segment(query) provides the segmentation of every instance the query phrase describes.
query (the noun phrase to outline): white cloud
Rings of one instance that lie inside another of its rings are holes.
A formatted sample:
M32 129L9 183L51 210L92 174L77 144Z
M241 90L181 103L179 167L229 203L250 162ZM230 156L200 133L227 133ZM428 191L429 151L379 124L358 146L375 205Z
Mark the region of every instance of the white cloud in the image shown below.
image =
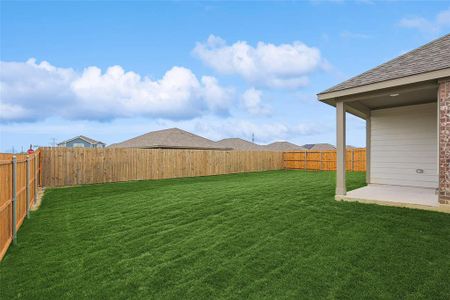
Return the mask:
M400 20L399 24L401 27L410 28L416 29L423 32L427 32L436 33L438 30L437 26L432 22L422 17L407 17L409 18L404 18Z
M253 133L256 141L260 143L267 143L279 140L292 140L300 136L309 136L321 133L316 124L302 123L291 125L281 122L259 122L246 120L235 118L228 118L226 119L199 119L185 122L181 124L179 122L175 123L171 122L171 125L179 126L188 130L215 140L219 140L224 138L239 137L244 139L251 140Z
M262 85L274 88L295 88L309 84L308 74L323 67L325 63L321 56L319 49L308 46L298 41L288 44L275 45L270 43L258 42L255 48L244 41L239 41L229 46L222 38L212 35L210 35L207 41L202 43L198 43L193 50L194 55L201 59L204 63L218 72L224 74L237 74L249 82L256 85Z
M131 71L125 72L121 66L110 66L105 72L94 66L86 68L83 72L77 72L73 69L56 67L46 62L37 63L33 58L25 62L1 62L0 69L1 114L0 121L29 121L55 116L72 119L106 120L115 118L144 116L145 117L190 118L206 113L227 114L234 91L228 88L221 87L214 77L205 76L199 79L189 69L181 67L174 67L167 71L161 79L155 81Z
M1 115L0 113L1 120L8 121L12 120L11 121L19 119L25 119L29 117L31 113L24 108L18 105L11 104L0 102L0 109Z
M255 115L268 115L270 112L270 108L262 103L262 91L258 90L254 88L250 88L244 92L241 98L242 98L242 103L245 108L250 114Z
M441 26L450 26L450 7L449 9L442 11L436 16L436 22Z
M261 143L282 137L286 137L289 130L288 126L282 123L273 122L271 123L258 123L247 120L231 118L227 119L221 120L198 120L191 124L193 131L206 136L214 140L219 140L224 138L237 137L242 138L250 141L254 133L256 140Z
M423 17L414 16L412 17L407 17L400 20L399 24L401 27L415 29L421 32L426 34L437 35L441 33L445 29L450 26L450 7L449 9L442 11L437 14L433 20L429 20Z
M311 135L318 134L331 129L327 126L323 126L319 127L318 124L308 123L301 123L293 126L289 128L289 134L295 136L306 136Z
M13 123L1 124L1 131L4 138L0 139L0 149L9 150L14 145L17 151L22 146L27 147L30 143L34 145L47 146L51 144L54 137L58 143L71 137L82 134L109 144L119 142L140 135L149 131L177 127L214 140L233 137L239 137L250 141L254 132L256 143L268 143L281 140L295 141L300 140L304 143L319 141L333 141L320 136L332 132L332 128L325 128L313 122L306 121L301 123L291 124L282 121L252 120L234 117L228 117L224 118L216 115L207 115L188 120L149 119L145 118L124 119L120 118L107 123L95 121L79 120L70 120L59 118L51 118L41 121L35 122Z
M225 88L221 87L215 77L207 76L203 76L201 80L203 86L202 95L207 104L208 108L212 111L219 112L227 112L231 105L231 97L234 93L234 90L230 88Z

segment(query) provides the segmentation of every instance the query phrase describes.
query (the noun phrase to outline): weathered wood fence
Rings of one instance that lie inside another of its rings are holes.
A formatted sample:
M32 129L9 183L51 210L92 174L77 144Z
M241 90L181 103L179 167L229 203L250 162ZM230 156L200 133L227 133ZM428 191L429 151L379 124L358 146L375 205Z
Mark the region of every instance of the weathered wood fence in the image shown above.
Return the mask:
M336 150L318 151L308 151L302 151L284 152L283 155L284 165L286 169L320 170L327 171L332 171L336 170ZM366 148L355 148L353 149L347 149L346 154L346 169L349 171L366 171Z
M11 243L16 240L16 233L27 216L29 217L30 208L36 204L38 185L40 185L40 176L41 172L40 161L40 152L38 151L31 155L20 155L14 156L11 154L0 154L0 260L2 259Z
M261 151L229 151L207 150L153 149L111 148L94 149L76 148L41 148L43 168L43 185L50 187L67 186L85 184L126 181L131 180L156 179L199 176L283 169L283 152Z

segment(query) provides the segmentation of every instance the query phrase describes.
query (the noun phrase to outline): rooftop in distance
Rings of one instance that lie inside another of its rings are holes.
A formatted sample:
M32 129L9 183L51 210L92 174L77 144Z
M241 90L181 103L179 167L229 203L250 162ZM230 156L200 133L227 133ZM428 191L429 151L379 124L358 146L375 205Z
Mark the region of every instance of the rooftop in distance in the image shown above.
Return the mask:
M222 147L213 141L195 134L176 128L167 129L149 132L140 136L118 143L110 145L109 147L122 147L145 148L147 149L152 148L167 148L190 149L205 149L226 150L230 150L230 148Z
M261 151L289 151L312 150L335 150L333 145L324 143L316 144L307 144L302 146L286 141L280 141L265 145L258 144L239 138L228 138L217 141L214 141L178 128L172 128L163 130L153 131L118 143L112 144L108 147L127 147L149 149L153 148L168 149L198 149L221 150Z

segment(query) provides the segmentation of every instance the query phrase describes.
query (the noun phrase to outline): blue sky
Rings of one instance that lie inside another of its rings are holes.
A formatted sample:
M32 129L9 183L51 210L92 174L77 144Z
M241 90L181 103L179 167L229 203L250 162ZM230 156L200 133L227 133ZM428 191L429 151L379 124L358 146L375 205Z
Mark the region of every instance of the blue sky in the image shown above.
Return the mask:
M450 3L446 1L432 2L376 1L234 2L109 2L103 1L31 2L1 1L0 57L1 61L0 151L17 150L30 144L44 146L81 134L109 143L118 142L149 131L171 127L179 127L216 140L229 137L251 138L253 132L258 143L286 140L300 144L323 142L335 143L335 109L317 101L314 94L421 45L450 31ZM348 116L348 144L364 146L365 124L361 119Z

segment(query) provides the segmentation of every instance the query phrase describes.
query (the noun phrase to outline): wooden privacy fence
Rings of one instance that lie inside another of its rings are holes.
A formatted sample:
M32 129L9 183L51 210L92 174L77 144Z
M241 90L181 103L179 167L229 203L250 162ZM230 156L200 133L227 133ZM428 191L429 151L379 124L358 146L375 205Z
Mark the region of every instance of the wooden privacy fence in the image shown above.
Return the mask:
M336 150L316 151L311 151L307 150L303 151L283 152L283 158L285 169L321 170L326 171L332 171L336 170ZM346 149L346 169L349 171L366 171L366 149L364 148Z
M40 148L37 152L29 156L23 155L0 154L0 260L2 259L12 241L16 240L16 233L25 219L29 214L30 208L37 202L37 191L38 185L52 187L134 180L170 178L215 175L233 173L284 169L321 170L331 171L336 169L336 151L302 151L286 152L260 151L229 151L207 150L162 149L107 148L95 149L73 148ZM366 171L366 151L363 147L357 149L348 149L346 155L346 165L348 171Z
M283 152L261 151L229 151L207 150L165 149L102 148L96 149L74 148L64 148L41 148L43 169L43 185L50 187L67 186L85 184L125 181L132 180L156 179L213 175L244 172L261 171L283 169Z
M24 221L25 217L29 216L30 208L37 203L37 190L40 183L41 166L40 165L40 152L38 151L31 155L20 155L14 156L11 154L0 154L0 260L2 259L11 243L16 240L16 233Z

